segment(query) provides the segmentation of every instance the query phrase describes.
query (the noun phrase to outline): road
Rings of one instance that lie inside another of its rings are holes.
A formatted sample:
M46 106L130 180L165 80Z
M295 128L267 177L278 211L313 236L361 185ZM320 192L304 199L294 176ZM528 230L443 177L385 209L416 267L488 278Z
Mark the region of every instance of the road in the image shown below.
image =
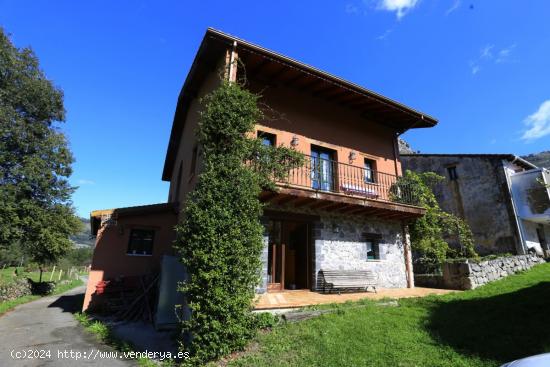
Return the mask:
M60 295L46 297L20 306L0 317L0 366L27 366L31 367L40 366L135 366L133 362L116 358L107 358L104 353L116 353L112 348L102 345L74 319L73 314L79 311L81 306L85 287L81 286Z

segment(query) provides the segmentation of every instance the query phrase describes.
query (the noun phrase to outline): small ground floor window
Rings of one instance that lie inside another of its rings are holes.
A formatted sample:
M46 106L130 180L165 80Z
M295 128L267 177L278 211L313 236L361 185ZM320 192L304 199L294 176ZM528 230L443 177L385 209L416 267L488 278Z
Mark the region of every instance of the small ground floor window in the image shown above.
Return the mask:
M154 230L140 229L132 229L130 232L128 249L127 253L131 255L152 255L153 248L154 234Z

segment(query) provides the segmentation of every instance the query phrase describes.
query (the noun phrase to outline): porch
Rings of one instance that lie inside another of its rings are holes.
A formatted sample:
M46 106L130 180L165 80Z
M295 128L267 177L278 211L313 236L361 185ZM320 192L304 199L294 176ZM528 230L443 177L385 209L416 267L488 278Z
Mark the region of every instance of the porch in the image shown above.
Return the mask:
M335 303L344 303L350 301L356 301L364 299L371 299L376 300L386 298L398 299L403 298L422 297L430 295L441 295L458 291L452 290L417 287L415 288L406 288L378 289L378 293L370 292L347 293L337 294L327 294L314 292L307 290L290 290L272 293L266 293L257 295L256 300L255 310L294 308L317 305Z

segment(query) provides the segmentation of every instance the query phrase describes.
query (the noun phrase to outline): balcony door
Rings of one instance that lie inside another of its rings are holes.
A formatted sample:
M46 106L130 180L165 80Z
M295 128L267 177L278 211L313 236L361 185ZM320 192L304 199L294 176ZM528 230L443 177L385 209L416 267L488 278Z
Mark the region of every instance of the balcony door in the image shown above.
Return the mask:
M314 189L326 191L334 191L334 153L333 151L315 146L311 146L311 174L312 188Z

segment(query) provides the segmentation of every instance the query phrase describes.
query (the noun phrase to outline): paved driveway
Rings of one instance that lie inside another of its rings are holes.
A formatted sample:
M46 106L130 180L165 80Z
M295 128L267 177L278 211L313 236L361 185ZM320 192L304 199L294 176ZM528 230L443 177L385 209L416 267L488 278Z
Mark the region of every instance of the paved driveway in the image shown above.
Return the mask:
M46 297L20 306L8 313L0 317L0 366L115 366L133 366L134 362L112 358L107 358L103 353L115 353L113 349L99 344L96 340L94 335L87 333L73 317L73 313L78 311L81 306L85 287L81 286L61 295Z

